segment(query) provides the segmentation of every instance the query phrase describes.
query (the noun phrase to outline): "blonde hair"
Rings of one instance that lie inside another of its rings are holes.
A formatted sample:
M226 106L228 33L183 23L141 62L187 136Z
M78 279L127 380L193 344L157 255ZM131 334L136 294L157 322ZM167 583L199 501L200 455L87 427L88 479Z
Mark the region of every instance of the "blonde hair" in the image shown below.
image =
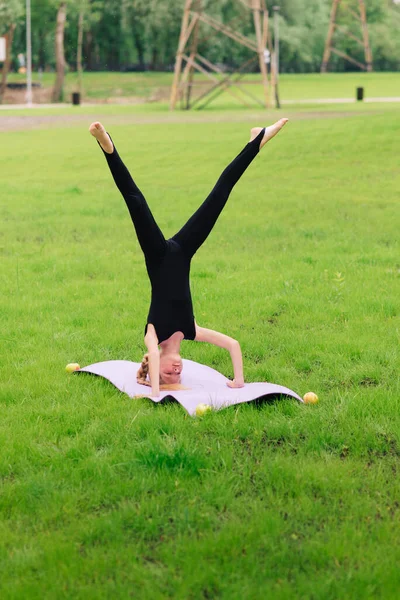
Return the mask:
M149 376L149 363L148 354L144 354L141 364L137 373L137 383L146 386L151 387L151 384ZM162 379L160 375L160 391L172 391L185 390L190 389L185 387L178 383L176 384L168 384L162 383Z
M147 379L149 371L149 367L148 354L144 354L139 370L137 372L137 383L143 385L150 386L151 388L151 384L149 379Z

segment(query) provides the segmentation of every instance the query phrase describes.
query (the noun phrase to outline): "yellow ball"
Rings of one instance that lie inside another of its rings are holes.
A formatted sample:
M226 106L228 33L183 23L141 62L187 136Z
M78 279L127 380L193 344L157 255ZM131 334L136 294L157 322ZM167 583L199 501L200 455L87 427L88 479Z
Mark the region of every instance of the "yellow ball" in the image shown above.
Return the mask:
M307 392L303 397L304 402L310 404L316 404L318 401L318 396L313 392Z
M211 406L203 403L197 404L195 412L196 416L202 416L206 413L211 411L212 410Z
M66 371L69 373L71 373L80 369L80 365L77 363L71 363L66 366Z

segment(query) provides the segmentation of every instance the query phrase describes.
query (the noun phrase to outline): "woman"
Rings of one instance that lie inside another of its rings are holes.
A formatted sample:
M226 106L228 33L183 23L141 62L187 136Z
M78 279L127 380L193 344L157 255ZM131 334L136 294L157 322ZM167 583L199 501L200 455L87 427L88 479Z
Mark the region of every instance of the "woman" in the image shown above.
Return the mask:
M180 346L183 339L208 342L228 350L232 359L234 379L227 384L232 388L244 387L242 355L239 343L229 336L201 327L195 322L190 291L189 276L191 259L210 233L228 198L231 190L265 143L275 136L288 120L281 119L268 128L252 128L249 142L222 174L214 188L201 206L178 233L167 241L155 221L143 195L137 187L119 156L110 137L100 122L95 122L90 127L90 133L95 137L103 151L115 182L125 200L137 233L138 240L144 255L148 274L151 282L152 294L144 340L148 351L137 374L138 382L152 387L152 396L159 397L160 387L170 389L180 383L182 368Z

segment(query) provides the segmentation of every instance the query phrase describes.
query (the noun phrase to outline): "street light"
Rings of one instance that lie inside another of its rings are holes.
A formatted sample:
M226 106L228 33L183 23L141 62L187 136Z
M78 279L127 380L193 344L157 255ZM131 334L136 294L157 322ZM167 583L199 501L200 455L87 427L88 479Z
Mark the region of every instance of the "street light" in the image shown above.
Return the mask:
M278 80L279 68L279 31L278 12L280 11L280 7L278 6L273 6L274 14L274 47L275 59L276 77Z
M275 86L274 84L275 92L275 97L276 107L280 108L279 90L278 86L279 76L279 28L278 15L280 8L278 5L273 6L274 14L274 59L275 81Z
M31 0L26 0L26 36L27 58L27 106L32 108L32 51L31 28Z

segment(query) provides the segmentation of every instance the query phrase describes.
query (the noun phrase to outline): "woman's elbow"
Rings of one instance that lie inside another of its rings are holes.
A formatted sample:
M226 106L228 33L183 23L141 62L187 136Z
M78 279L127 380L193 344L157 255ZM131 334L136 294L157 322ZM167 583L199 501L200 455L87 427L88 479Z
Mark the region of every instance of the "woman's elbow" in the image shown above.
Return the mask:
M229 345L229 350L231 353L234 352L240 351L240 343L236 340L232 338Z

